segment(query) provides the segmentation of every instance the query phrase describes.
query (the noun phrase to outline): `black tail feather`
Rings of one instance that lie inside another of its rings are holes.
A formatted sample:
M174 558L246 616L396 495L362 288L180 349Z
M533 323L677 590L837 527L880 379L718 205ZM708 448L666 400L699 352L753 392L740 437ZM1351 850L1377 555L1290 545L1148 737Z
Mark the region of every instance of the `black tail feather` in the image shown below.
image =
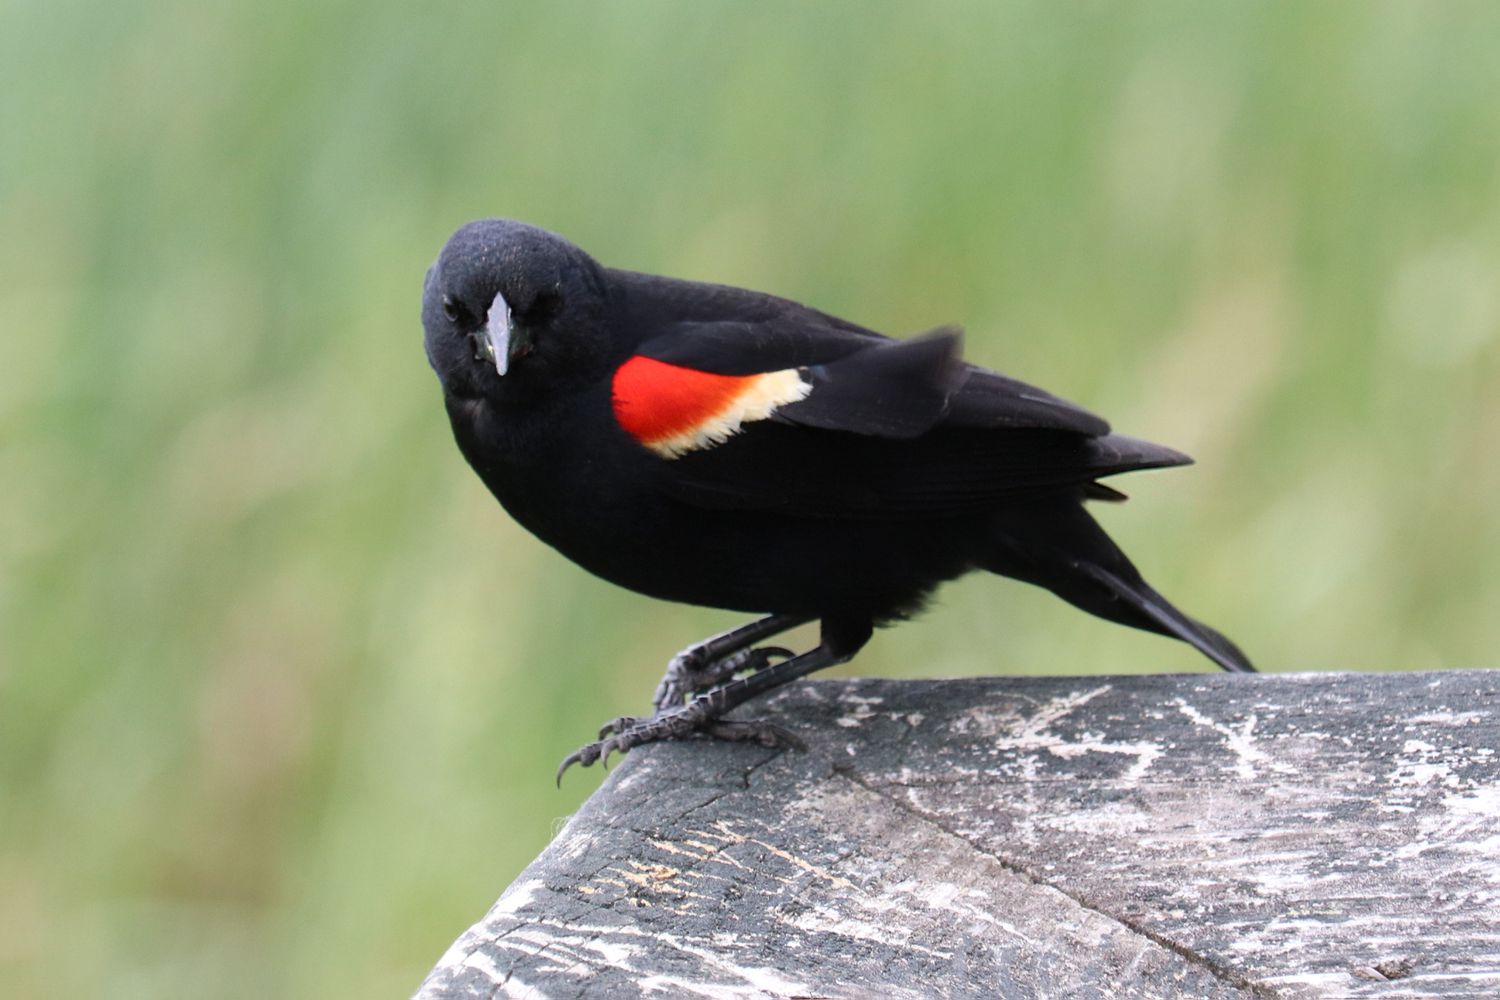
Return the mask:
M1053 504L1014 508L995 523L995 545L985 566L991 571L1042 586L1085 611L1111 621L1175 638L1192 646L1227 672L1256 673L1249 659L1233 642L1212 628L1184 614L1145 581L1135 567L1080 504L1065 506Z
M1158 592L1138 576L1132 581L1099 566L1083 566L1083 570L1106 587L1118 599L1149 619L1157 628L1143 623L1127 622L1177 638L1191 645L1226 671L1234 673L1253 673L1257 670L1237 645L1216 630L1182 613Z

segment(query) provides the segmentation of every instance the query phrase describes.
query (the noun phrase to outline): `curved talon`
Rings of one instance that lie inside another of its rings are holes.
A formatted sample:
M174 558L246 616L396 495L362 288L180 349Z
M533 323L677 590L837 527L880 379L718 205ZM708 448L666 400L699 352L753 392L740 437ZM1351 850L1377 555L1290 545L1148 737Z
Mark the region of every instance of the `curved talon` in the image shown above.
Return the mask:
M633 730L647 731L646 726L652 720L636 717L621 717L602 726L599 740L581 747L564 758L559 767L556 776L556 783L560 787L561 780L568 768L575 764L585 767L598 763L608 771L610 756L617 753L623 756L636 742L626 738L626 733ZM657 737L653 736L639 742L648 742Z
M587 767L597 762L607 770L611 756L618 754L623 756L635 747L663 740L681 739L700 733L729 741L754 742L767 747L805 747L800 739L784 728L761 720L724 720L716 717L725 707L717 704L711 694L697 695L689 704L651 717L620 717L601 726L599 740L581 747L566 757L557 770L556 781L559 786L564 773L574 764ZM772 650L764 655L775 655Z
M680 706L683 698L683 690L675 685L664 686L653 700L653 709L659 714Z
M620 716L603 724L598 731L598 740L603 741L608 737L622 733L627 729L634 727L643 721L641 717L633 716Z
M555 777L556 786L560 788L562 778L570 766L577 764L586 767L593 762L586 759L588 751L592 749L592 744L578 749L566 756L560 764Z

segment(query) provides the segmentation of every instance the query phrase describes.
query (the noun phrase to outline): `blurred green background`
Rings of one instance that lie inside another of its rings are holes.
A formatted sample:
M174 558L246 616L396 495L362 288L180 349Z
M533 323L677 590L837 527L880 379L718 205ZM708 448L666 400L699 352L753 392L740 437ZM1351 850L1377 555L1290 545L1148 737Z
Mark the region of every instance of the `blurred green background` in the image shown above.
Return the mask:
M4 3L0 17L0 992L7 996L404 996L600 779L578 771L556 792L552 767L605 717L643 707L668 655L737 616L651 602L593 580L510 524L455 452L416 320L422 273L452 229L475 216L511 215L561 232L609 264L772 290L896 334L962 322L970 356L1089 405L1125 431L1185 448L1198 467L1119 480L1135 501L1099 514L1160 589L1232 636L1269 670L1410 669L1500 665L1500 281L1500 5L1474 4L707 4ZM890 676L1208 670L1188 648L1091 620L1046 595L991 577L950 585L923 621L880 635L849 670Z

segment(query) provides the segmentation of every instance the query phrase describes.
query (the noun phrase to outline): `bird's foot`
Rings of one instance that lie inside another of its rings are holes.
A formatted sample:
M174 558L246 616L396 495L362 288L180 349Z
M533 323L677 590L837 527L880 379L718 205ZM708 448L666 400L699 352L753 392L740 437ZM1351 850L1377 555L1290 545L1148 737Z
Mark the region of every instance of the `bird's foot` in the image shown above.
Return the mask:
M660 740L681 739L699 733L718 739L737 742L753 742L768 747L805 748L803 742L786 728L761 720L726 720L717 718L711 698L699 696L687 705L648 717L622 717L612 720L601 727L598 740L582 747L570 754L561 762L557 774L558 784L568 768L575 763L586 767L598 762L607 769L610 754L625 753L635 747Z
M685 650L673 657L654 695L653 704L658 716L673 710L689 699L712 689L740 674L757 672L771 665L772 659L786 660L794 655L791 650L776 645L745 649L716 660L709 659L704 646L695 646Z

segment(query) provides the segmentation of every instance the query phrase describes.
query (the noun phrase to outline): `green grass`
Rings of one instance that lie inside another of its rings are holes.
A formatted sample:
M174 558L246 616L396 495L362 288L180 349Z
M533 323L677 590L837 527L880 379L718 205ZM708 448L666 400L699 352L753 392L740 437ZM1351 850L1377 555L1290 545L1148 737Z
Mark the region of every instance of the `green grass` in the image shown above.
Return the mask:
M509 523L458 458L419 342L419 280L449 231L474 216L511 215L561 231L609 264L770 289L897 334L960 321L971 356L1086 403L1127 431L1193 451L1198 467L1121 481L1136 500L1100 515L1161 589L1228 633L1270 670L1405 669L1500 665L1500 280L1500 9L1492 4L555 4L7 3L0 7L0 944L0 991L11 996L403 996L598 781L590 771L553 790L552 765L605 717L641 707L667 655L735 616L650 602L592 580ZM1086 619L1048 596L991 578L950 585L923 621L880 635L850 670L891 676L1204 670L1189 649Z

